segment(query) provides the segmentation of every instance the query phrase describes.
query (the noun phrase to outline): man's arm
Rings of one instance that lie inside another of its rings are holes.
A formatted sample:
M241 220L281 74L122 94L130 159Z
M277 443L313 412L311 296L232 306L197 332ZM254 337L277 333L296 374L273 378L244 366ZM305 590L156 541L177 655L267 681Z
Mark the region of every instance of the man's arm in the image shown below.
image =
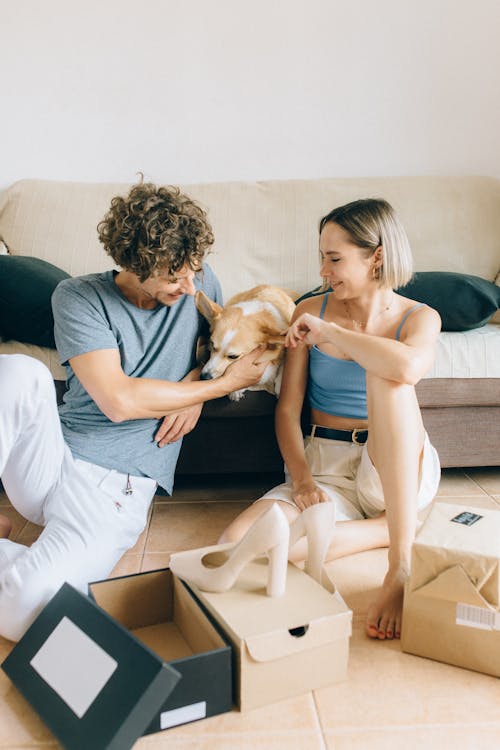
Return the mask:
M167 415L163 418L159 427L154 436L154 439L157 443L159 447L175 442L194 429L200 417L203 406L203 402L187 407ZM183 378L183 382L190 381L196 381L200 379L202 364L192 370Z
M113 422L120 422L132 419L151 418L159 419L170 413L210 400L224 396L231 392L258 383L267 365L258 361L259 355L265 350L261 347L231 364L221 378L210 380L187 380L176 382L154 379L128 377L122 370L119 351L115 349L102 349L75 356L69 362L77 378L104 414Z

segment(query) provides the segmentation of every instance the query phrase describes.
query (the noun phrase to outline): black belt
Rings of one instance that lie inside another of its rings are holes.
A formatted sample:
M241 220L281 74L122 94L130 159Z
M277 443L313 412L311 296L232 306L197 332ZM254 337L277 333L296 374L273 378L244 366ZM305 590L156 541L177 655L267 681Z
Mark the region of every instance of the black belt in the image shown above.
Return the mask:
M351 442L357 445L363 445L367 442L368 436L368 430L358 428L351 430L341 430L314 425L310 425L307 431L307 435L314 437Z

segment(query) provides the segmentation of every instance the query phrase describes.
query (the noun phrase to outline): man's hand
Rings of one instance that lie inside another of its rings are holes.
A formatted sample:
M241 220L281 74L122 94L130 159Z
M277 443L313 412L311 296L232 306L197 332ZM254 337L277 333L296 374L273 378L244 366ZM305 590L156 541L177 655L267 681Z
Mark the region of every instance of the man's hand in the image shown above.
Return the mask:
M313 505L329 501L329 499L325 492L313 482L308 482L303 484L295 486L292 492L292 497L298 508L302 511Z
M227 368L222 377L227 382L230 387L230 392L240 390L256 384L260 381L265 370L269 363L268 361L259 362L259 358L266 350L266 346L262 345L237 360Z
M203 403L187 407L164 417L160 426L154 438L159 447L175 442L192 430L196 426L202 410Z

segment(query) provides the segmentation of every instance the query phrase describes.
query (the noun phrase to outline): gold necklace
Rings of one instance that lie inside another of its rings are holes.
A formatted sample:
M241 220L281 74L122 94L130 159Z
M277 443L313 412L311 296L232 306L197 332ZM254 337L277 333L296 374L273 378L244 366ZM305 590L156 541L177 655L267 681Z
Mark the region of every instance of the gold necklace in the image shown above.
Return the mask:
M343 299L343 303L347 314L355 328L358 328L362 330L366 329L367 321L361 321L353 318L350 311L348 301ZM373 320L377 320L379 316L388 311L392 306L394 299L394 293L392 293L391 299L390 303L377 313L377 314Z

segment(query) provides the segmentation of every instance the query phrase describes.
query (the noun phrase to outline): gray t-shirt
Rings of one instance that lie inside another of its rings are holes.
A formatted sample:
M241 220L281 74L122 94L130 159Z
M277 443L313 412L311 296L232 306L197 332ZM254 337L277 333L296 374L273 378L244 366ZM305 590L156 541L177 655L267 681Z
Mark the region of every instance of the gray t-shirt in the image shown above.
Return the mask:
M138 308L123 295L114 281L115 271L64 280L58 285L52 297L55 326L55 340L61 362L66 368L68 390L59 411L64 437L75 457L121 472L153 478L170 494L172 490L174 472L182 441L159 448L153 440L161 419L138 419L113 424L102 412L80 383L68 362L74 356L101 349L119 349L122 370L129 376L179 382L195 365L196 343L198 336L206 331L206 323L196 309L193 296L185 295L171 307L160 305L151 310ZM196 275L195 286L217 302L222 303L220 284L210 267L204 263L203 271Z

